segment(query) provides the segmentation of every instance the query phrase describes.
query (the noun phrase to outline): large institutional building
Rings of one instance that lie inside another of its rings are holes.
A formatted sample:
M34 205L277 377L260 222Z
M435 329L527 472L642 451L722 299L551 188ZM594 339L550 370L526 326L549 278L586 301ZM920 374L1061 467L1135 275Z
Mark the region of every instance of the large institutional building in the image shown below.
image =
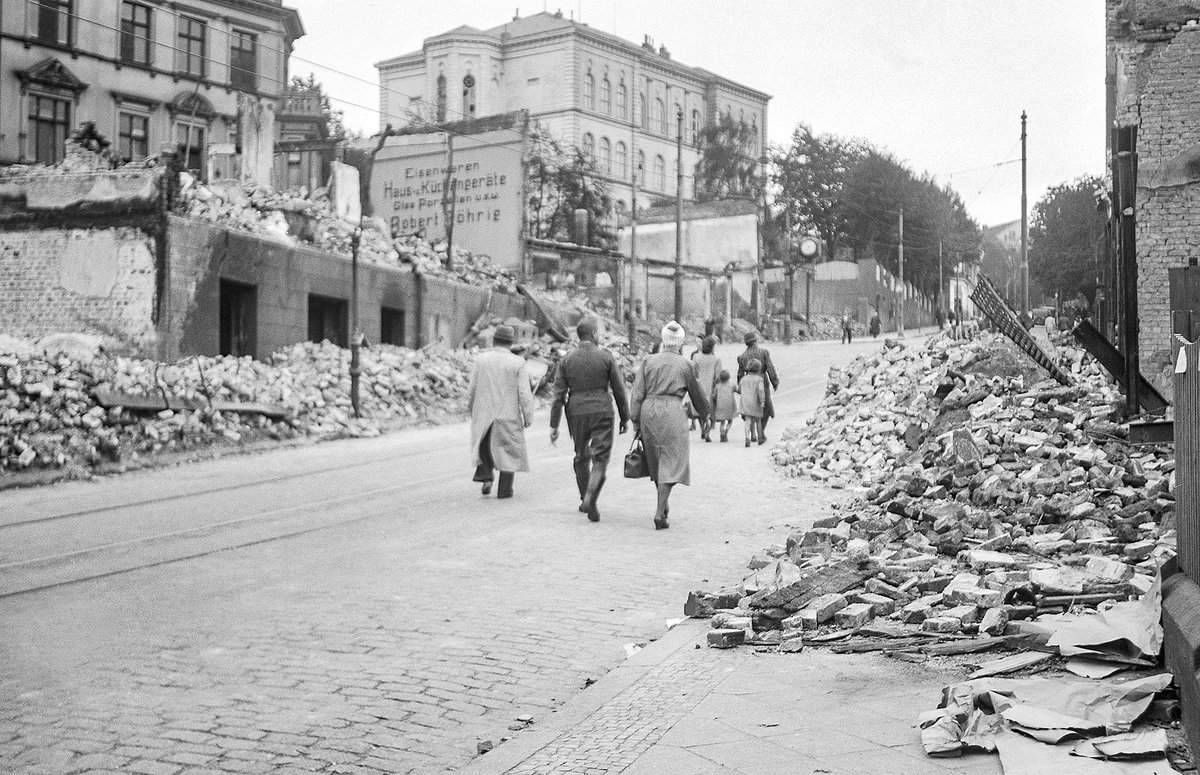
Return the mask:
M120 0L0 0L0 163L55 163L63 159L64 139L84 121L92 121L122 158L133 161L155 153L163 142L179 142L187 151L189 168L203 169L211 147L223 146L233 153L239 140L238 117L250 97L260 109L270 123L287 82L287 65L293 42L304 34L298 13L278 0L180 0L176 2Z
M764 151L769 95L710 72L674 61L664 45L656 49L649 39L639 45L560 15L542 12L486 30L463 26L425 40L421 50L379 62L381 126L453 121L525 109L556 136L590 153L608 182L619 209L629 208L634 172L639 170L639 208L655 197L676 196L677 116L682 111L684 196L692 199L692 173L699 158L699 132L721 114L745 123L753 137L745 153L758 158Z

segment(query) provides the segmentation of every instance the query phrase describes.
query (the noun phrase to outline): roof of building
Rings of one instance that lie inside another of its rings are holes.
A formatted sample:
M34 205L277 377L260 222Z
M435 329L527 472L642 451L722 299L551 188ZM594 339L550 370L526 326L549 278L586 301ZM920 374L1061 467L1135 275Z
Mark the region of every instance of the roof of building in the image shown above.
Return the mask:
M1020 219L1007 222L983 228L984 232L991 234L997 233L1004 231L1020 224Z
M585 23L565 18L561 14L543 11L526 17L517 17L505 23L483 31L465 24L426 39L426 43L448 37L467 35L489 38L501 43L514 39L533 37L564 31L569 31L625 49L630 52L650 54L658 58L663 65L677 69L701 80L718 82L733 88L740 89L769 100L770 95L716 74L708 70L683 64L658 51L595 28ZM411 52L376 63L376 67L382 67L418 55L420 51Z
M758 211L756 202L749 198L731 198L700 203L683 202L682 219L687 221L756 215ZM651 224L671 222L675 221L675 206L672 204L667 206L654 207L639 211L637 219L638 224Z

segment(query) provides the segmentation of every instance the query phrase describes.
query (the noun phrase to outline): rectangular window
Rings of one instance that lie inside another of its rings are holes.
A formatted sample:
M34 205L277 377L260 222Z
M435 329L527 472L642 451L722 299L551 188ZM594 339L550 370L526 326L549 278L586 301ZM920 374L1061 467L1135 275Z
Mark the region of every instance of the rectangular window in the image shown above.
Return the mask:
M55 164L63 160L70 116L70 103L66 100L36 95L29 95L29 136L35 162L47 164Z
M204 21L184 16L178 17L177 64L176 68L180 73L196 77L203 77L207 74L206 61L206 47L207 25Z
M72 44L71 28L72 6L72 0L35 0L37 19L37 39L47 43L68 46Z
M150 8L142 4L124 0L121 10L120 43L119 57L124 62L145 65L150 65Z
M327 340L342 348L348 347L348 325L347 302L343 299L312 294L308 295L308 332L310 341L319 343Z
M390 345L405 346L406 326L405 311L386 307L381 308L381 320L380 343Z
M176 141L180 147L180 152L184 154L185 168L189 170L197 170L203 172L204 166L206 134L204 125L176 124Z
M256 321L257 311L256 286L223 279L221 278L219 288L219 354L239 357L248 355L252 357L256 355Z
M255 91L257 87L256 35L246 32L235 30L231 33L230 70L230 83L236 89L246 91Z
M121 157L125 162L142 160L149 155L149 117L145 115L136 113L120 112L118 119L118 151Z

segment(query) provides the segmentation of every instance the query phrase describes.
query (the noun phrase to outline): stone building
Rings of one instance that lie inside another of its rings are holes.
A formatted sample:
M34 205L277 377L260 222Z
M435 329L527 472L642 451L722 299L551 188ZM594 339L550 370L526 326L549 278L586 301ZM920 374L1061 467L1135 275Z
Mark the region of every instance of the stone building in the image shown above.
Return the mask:
M1161 388L1170 385L1171 350L1168 270L1200 258L1200 3L1195 0L1108 0L1107 56L1108 116L1110 126L1136 128L1137 180L1136 202L1137 290L1140 327L1139 344L1141 371Z
M298 13L278 0L187 0L172 3L126 0L0 0L0 94L4 95L0 119L0 164L58 163L63 157L64 139L84 121L92 121L122 158L133 161L153 153L165 142L178 142L188 150L187 168L231 174L234 154L259 180L269 173L277 104L287 80L287 65L293 42L305 33ZM246 117L239 137L239 113Z
M692 174L699 157L699 132L720 114L730 116L754 130L746 154L756 158L765 152L768 95L705 70L674 61L665 46L655 47L649 38L639 45L554 13L543 12L484 30L465 25L426 39L421 50L379 62L381 125L403 126L413 123L440 123L525 109L557 136L591 153L608 182L619 210L630 207L633 172L639 170L639 208L655 197L676 196L677 114L683 113L684 197L692 198Z

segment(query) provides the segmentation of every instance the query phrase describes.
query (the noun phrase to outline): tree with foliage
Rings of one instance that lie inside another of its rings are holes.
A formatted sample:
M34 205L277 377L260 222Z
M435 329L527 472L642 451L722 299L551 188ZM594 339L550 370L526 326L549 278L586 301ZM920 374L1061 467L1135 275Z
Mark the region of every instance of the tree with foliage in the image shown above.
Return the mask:
M761 194L760 161L751 154L755 140L753 128L723 113L713 122L703 128L698 139L700 147L700 158L695 170L695 190L694 197L697 202L705 202L732 196L746 196L755 197Z
M563 142L538 122L530 127L525 157L528 229L531 236L598 247L611 247L613 235L609 226L612 202L609 192L593 159L581 149ZM588 211L588 234L576 236L574 213L578 208Z
M1035 205L1029 233L1029 269L1031 277L1048 293L1057 292L1061 298L1069 298L1081 293L1093 301L1097 280L1103 269L1106 228L1105 214L1098 204L1104 190L1103 182L1095 176L1083 176L1071 182L1051 187Z
M834 256L848 232L847 208L843 207L843 196L849 172L868 149L862 141L844 139L829 134L815 135L807 124L798 124L794 131L790 145L772 149L772 182L775 186L777 218L789 233L784 238L815 233L823 240L828 255Z

